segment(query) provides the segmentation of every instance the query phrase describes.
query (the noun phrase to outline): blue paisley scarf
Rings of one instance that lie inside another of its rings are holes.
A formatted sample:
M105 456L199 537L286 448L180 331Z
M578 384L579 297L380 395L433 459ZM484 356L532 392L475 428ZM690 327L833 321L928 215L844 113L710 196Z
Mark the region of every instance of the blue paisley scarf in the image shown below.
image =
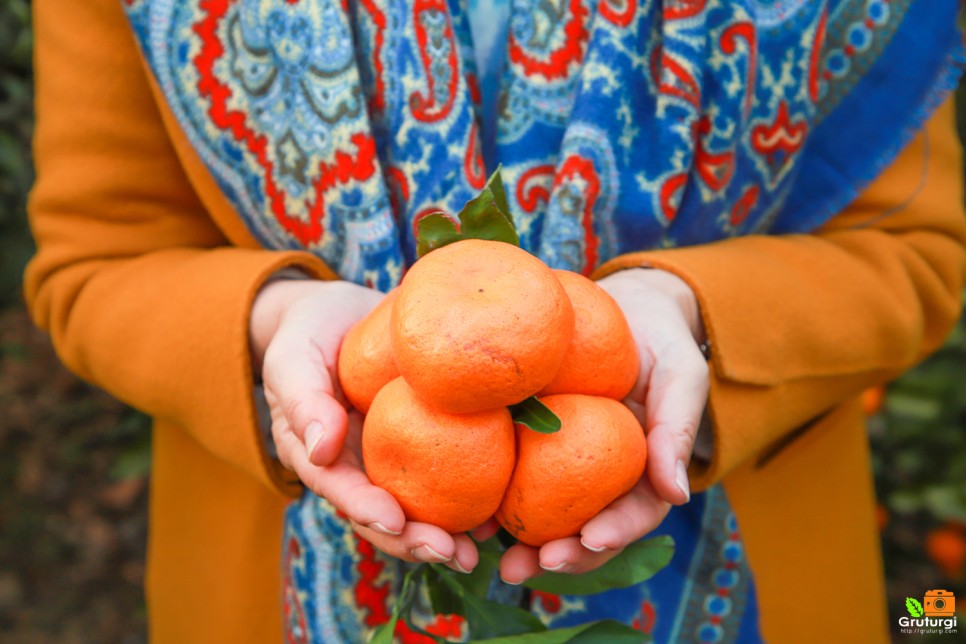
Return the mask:
M414 259L414 227L421 217L436 210L454 213L484 185L488 170L500 163L522 244L552 266L588 273L608 259L629 251L705 243L739 235L809 232L843 209L894 157L957 81L961 57L955 0L513 0L490 25L479 11L472 20L465 0L123 0L145 56L182 129L251 232L267 248L312 251L349 280L388 291ZM734 516L720 487L671 512L659 531L673 534L679 546L672 564L645 585L590 598L532 595L530 608L553 627L610 616L653 634L658 641L759 641L754 587ZM399 566L359 540L327 503L309 495L288 511L284 555L287 633L292 642L357 642L386 618L398 588ZM439 635L466 636L457 618L425 614L424 626ZM418 635L401 631L403 641L421 641ZM515 602L509 588L493 588Z

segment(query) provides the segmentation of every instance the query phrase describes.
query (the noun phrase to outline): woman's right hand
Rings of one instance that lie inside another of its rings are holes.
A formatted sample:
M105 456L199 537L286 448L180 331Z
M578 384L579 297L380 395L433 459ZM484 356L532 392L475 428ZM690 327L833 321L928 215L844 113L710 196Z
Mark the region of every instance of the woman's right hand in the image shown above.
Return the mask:
M272 432L280 463L297 474L306 487L327 500L348 517L355 531L381 551L405 561L443 563L460 572L471 571L479 561L476 547L467 535L451 535L435 525L406 521L400 505L388 492L372 484L364 472L361 455L362 416L356 411L347 412L339 387L336 367L339 348L346 332L381 300L380 292L343 281L289 280L280 278L265 285L255 299L249 324L254 372L261 372L265 395L271 412Z

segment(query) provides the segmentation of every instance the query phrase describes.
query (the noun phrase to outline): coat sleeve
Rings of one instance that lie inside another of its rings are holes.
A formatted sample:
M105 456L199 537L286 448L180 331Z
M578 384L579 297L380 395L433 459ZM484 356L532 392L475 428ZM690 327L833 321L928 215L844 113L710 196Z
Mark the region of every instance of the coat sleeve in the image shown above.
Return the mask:
M684 279L696 293L712 348L710 410L713 423L713 454L709 462L692 462L692 483L697 490L707 487L750 458L767 459L832 408L859 393L864 387L892 379L939 347L958 319L966 265L966 221L963 210L961 150L955 128L953 101L947 101L893 163L847 209L813 234L741 237L701 246L621 255L600 268L595 278L625 268L644 265L667 270Z
M35 160L37 176L28 211L38 249L25 274L25 296L34 321L49 332L61 360L80 376L131 405L186 430L212 454L243 469L275 489L293 491L293 479L264 453L255 411L248 334L249 311L256 292L271 274L286 267L296 267L317 278L335 276L313 255L232 246L212 220L182 169L151 93L147 74L118 0L36 0L34 7L36 96Z

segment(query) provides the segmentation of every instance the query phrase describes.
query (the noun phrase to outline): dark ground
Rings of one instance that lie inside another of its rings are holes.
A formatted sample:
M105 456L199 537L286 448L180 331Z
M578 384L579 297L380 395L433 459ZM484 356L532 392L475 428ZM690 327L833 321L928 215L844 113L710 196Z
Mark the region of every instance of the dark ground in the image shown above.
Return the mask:
M59 365L44 334L33 328L21 307L0 311L0 641L10 643L136 643L146 641L143 586L146 527L146 420L106 395L85 385Z

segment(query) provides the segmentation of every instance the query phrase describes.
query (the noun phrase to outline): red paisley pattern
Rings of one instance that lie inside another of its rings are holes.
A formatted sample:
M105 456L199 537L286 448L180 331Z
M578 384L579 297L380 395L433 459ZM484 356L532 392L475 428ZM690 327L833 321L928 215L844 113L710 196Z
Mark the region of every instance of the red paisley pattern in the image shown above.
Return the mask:
M712 128L709 116L704 116L700 119L697 129L695 159L696 170L701 179L714 191L720 191L727 187L735 171L735 152L730 150L718 153L714 153L708 150L704 141L704 136L710 133Z
M516 188L516 200L527 213L535 212L541 203L546 203L549 199L555 172L555 166L547 164L533 167L527 170L521 175Z
M597 265L599 241L594 230L594 211L600 192L600 180L592 161L573 154L564 160L556 174L554 185L555 192L562 185L566 183L573 184L577 178L582 185L574 189L583 196L582 211L579 215L584 234L584 250L586 261L582 268L584 273L589 275Z
M563 44L554 50L545 58L539 58L521 44L513 33L510 33L508 46L509 58L513 63L520 66L526 76L541 76L548 80L556 80L566 78L573 74L574 66L582 63L589 34L587 26L589 19L589 12L581 0L569 0L569 14L563 30L564 40Z
M768 125L764 124L753 127L751 135L751 142L754 149L768 159L769 164L784 166L792 156L798 152L805 142L808 124L804 118L794 119L790 116L788 105L786 101L782 101L772 124Z
M289 213L285 205L286 193L275 181L274 163L269 157L269 140L252 125L246 112L227 107L233 91L215 75L215 64L226 51L218 35L220 24L232 2L231 0L209 0L201 4L207 15L195 28L204 45L193 61L200 75L197 89L200 96L210 99L209 115L215 125L223 131L230 132L236 141L245 145L264 170L265 190L274 215L284 228L306 247L319 242L324 232L323 219L326 211L324 193L333 187L345 185L352 181L363 181L373 177L377 169L375 141L369 133L361 131L351 136L351 141L355 148L354 153L341 150L335 153L332 163L319 162L319 175L314 184L315 200L308 205L308 221Z
M822 14L813 42L809 63L809 73L808 80L809 96L812 102L818 103L820 88L819 81L820 79L821 55L824 45L827 26L828 14L826 9Z
M746 72L745 95L743 106L743 113L746 118L750 112L754 95L757 70L757 37L753 23L749 22L741 22L727 28L723 33L721 39L721 46L722 52L729 56L734 54L737 49L737 39L744 39L749 47L749 54Z
M601 0L599 7L600 15L617 26L624 27L628 26L635 15L638 7L638 0Z
M410 106L414 117L420 121L432 123L442 120L449 115L455 102L459 85L458 79L460 75L458 53L458 46L455 40L451 18L445 0L415 0L413 7L415 32L427 85L426 93L413 93L410 97ZM445 26L441 35L446 43L448 54L445 61L448 68L448 82L445 91L446 98L442 104L437 103L437 89L436 84L442 80L433 69L435 61L430 53L430 35L427 30L424 19L435 13L442 14L445 20Z
M661 47L656 47L651 59L651 67L652 75L660 93L669 96L678 98L686 102L696 109L700 108L701 100L701 90L699 84L686 66L676 60Z
M382 113L385 108L385 95L386 87L383 57L383 49L385 42L385 33L387 25L387 20L385 15L376 5L374 0L359 0L361 7L368 13L375 28L374 44L372 57L375 70L374 79L374 86L369 105L371 111L376 115Z
M464 158L464 170L471 187L478 190L482 189L486 183L486 171L480 145L478 125L474 122L469 133L469 139L466 149L466 154Z

